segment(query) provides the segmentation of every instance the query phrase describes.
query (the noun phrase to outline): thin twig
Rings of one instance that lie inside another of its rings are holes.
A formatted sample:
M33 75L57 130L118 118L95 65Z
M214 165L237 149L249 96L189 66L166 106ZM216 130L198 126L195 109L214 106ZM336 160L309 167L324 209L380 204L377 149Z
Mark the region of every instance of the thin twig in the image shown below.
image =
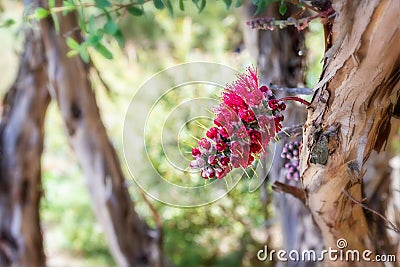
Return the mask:
M302 87L296 88L291 88L278 86L278 85L271 84L268 86L271 90L282 91L283 91L290 94L305 95L310 95L314 94L314 90L310 88L300 88Z
M379 217L384 221L390 226L389 229L391 229L398 233L400 233L400 229L393 223L378 212L368 207L364 204L357 200L345 189L343 189L342 192L355 203L365 209L371 212Z
M287 97L283 97L278 100L283 101L288 101L288 100L292 101L296 101L304 105L309 106L311 105L311 103L304 99L300 98L296 96L285 96Z
M277 181L272 185L272 189L277 192L281 192L290 194L291 195L299 200L304 204L306 203L306 193L304 190L294 186L291 186Z
M327 10L318 13L317 15L298 19L291 17L285 20L276 20L275 18L269 17L256 18L247 22L247 24L253 28L251 29L266 30L273 30L277 28L281 29L290 26L294 26L300 31L305 29L311 21L318 18L323 19L330 19L335 13L332 7Z
M156 225L158 229L162 229L162 221L160 216L157 210L153 204L149 200L144 192L141 192L142 197L146 204L147 204L151 211Z

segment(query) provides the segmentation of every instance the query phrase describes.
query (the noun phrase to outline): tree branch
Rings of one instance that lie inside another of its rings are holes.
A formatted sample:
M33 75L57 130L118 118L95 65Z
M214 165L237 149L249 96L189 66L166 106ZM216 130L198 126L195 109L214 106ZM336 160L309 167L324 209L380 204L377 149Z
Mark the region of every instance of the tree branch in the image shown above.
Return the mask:
M302 202L304 205L306 202L306 194L304 190L294 186L291 186L277 181L272 185L272 189L277 192L282 193L287 193L291 195Z

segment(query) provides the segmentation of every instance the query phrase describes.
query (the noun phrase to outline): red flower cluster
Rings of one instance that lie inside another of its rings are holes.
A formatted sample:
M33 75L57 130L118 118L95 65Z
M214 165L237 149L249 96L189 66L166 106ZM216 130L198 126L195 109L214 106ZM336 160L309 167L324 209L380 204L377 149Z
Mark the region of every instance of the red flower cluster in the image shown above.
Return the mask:
M267 147L270 141L282 127L281 123L285 117L280 113L287 107L283 102L276 99L269 88L265 86L259 87L259 84L256 70L252 68L248 68L247 73L240 75L236 81L226 87L222 94L222 101L220 105L214 109L216 116L214 121L215 127L210 128L206 133L206 138L202 138L198 143L198 147L192 148L192 154L194 159L190 164L191 168L196 168L201 170L201 176L206 179L211 178L216 178L220 179L224 177L234 168L246 168L253 162L255 156L260 156L266 152L265 148Z

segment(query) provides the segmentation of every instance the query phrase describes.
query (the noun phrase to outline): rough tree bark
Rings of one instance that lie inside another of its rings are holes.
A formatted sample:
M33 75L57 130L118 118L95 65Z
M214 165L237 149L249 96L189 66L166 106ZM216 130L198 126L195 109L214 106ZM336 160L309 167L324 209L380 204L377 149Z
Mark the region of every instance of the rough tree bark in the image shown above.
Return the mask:
M45 66L46 64L40 34L32 28L27 28L26 35L25 51L22 56L17 80L8 92L3 101L4 107L0 129L0 266L13 266L40 267L45 266L45 257L43 249L39 210L39 204L42 193L41 182L41 154L43 149L44 125L45 112L50 101L50 96L48 92L48 81Z
M51 19L45 19L41 21L41 28L48 64L48 72L50 83L55 92L54 97L58 104L67 129L69 141L78 158L87 182L96 216L103 228L111 251L118 266L161 266L161 241L160 231L149 229L146 223L140 219L134 209L116 153L107 137L106 130L102 122L93 92L88 77L88 68L79 57L68 58L66 55L69 50L66 44L64 36L74 33L70 36L79 42L81 37L72 30L78 27L76 16L73 12L65 16L59 16L60 28L60 34L56 33ZM47 1L36 1L44 7Z
M317 92L309 109L308 119L304 129L303 146L301 157L302 180L307 196L307 204L323 236L325 246L335 248L338 238L346 238L348 245L347 249L355 249L362 251L367 249L374 250L373 242L362 207L350 199L349 194L358 201L362 201L362 179L365 172L365 164L372 150L380 151L384 146L390 130L390 118L399 97L400 77L399 16L398 2L393 0L358 1L342 0L333 2L333 7L337 13L333 26L332 47L327 51L323 74L320 82L317 86ZM333 265L345 265L341 261L329 263Z

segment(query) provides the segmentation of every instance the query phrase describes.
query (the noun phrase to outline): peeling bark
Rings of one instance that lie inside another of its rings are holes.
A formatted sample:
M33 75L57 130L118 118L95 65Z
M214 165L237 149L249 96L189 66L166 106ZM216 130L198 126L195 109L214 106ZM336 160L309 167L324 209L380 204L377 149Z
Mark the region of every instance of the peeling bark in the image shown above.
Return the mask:
M40 223L39 206L42 193L41 180L41 156L43 148L44 126L45 113L50 101L47 85L48 83L43 49L39 33L31 29L26 29L26 36L25 51L21 59L20 68L16 81L9 91L4 99L4 109L0 129L0 257L0 266L39 267L45 266L45 255L43 249L43 241Z
M399 97L400 77L399 17L398 2L393 0L357 1L333 1L333 7L338 14L333 24L332 47L327 51L323 75L317 87L317 92L309 109L308 119L304 131L301 159L303 185L307 192L307 202L315 220L323 235L325 246L335 248L337 239L344 238L348 241L348 249L356 249L360 251L368 249L375 250L363 209L350 200L343 191L345 190L358 201L362 201L362 179L366 170L365 165L373 149L380 152L386 143L390 129L390 118ZM342 261L331 265L345 265Z

